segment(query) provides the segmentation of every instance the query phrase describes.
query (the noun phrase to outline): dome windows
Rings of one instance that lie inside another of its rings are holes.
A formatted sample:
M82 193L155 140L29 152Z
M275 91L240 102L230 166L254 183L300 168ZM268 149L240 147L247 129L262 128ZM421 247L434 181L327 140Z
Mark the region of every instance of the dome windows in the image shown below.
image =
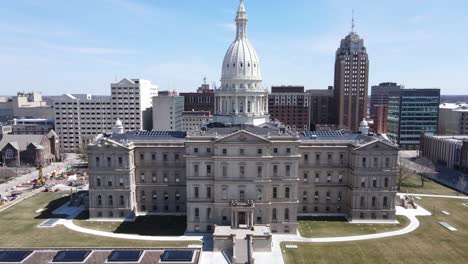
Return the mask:
M243 67L243 63L241 61L240 65L241 69Z

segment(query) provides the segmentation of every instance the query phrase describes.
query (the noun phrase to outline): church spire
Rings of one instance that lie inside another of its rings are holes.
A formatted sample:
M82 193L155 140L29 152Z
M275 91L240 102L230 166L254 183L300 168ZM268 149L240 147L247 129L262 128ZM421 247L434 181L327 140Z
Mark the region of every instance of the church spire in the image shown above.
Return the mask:
M238 9L236 19L237 32L236 39L247 38L247 34L246 30L247 24L247 16L243 0L240 0L239 8Z

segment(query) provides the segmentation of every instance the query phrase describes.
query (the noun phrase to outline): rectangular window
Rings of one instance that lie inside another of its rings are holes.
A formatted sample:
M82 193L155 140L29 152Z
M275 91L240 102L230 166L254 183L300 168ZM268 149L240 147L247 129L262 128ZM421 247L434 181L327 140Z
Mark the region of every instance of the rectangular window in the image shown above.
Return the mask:
M165 152L163 155L163 161L168 161L168 156Z
M286 148L286 154L290 154L291 153L291 149L290 148Z
M321 174L317 173L315 175L315 183L319 183L320 179L320 175Z
M223 155L227 155L227 149L222 149L222 153Z
M122 186L120 187L124 186L124 179L123 178L119 178L119 186Z
M222 175L223 177L227 177L228 172L227 167L228 166L224 165L222 167Z
M199 175L199 168L198 164L194 164L193 169L194 167L194 175L197 176Z
M258 155L262 155L263 153L263 149L260 148L258 149L257 150Z
M290 165L286 165L285 168L286 173L286 177L290 177L291 173L291 166Z
M257 166L257 178L262 178L263 171L263 167L261 166Z
M123 158L122 157L118 157L118 166L121 167L123 166Z
M384 186L385 188L389 187L389 179L388 178L384 178Z
M154 153L153 152L151 156L153 161L157 160L156 159L156 154Z
M96 167L99 167L100 165L100 157L96 157L95 159Z
M376 157L374 157L374 168L377 168L378 166L378 158Z
M273 176L276 177L278 176L278 165L273 165Z
M143 161L144 161L144 153L140 153L140 160Z
M366 168L367 163L367 159L365 157L363 158L362 159L362 167L365 168Z
M263 192L261 188L257 188L257 200L260 201L263 199Z
M274 148L273 151L274 154L277 154L278 152L278 148Z
M208 186L206 189L206 195L208 199L211 199L211 187Z
M307 162L309 158L308 154L304 154L304 161Z
M327 175L327 182L330 183L331 181L331 177L332 177L330 172L328 172Z
M316 154L316 163L319 164L320 164L320 154Z
M385 166L386 168L390 168L390 158L386 158L385 161Z
M143 184L145 181L145 175L146 174L142 173L140 175L140 180Z
M245 167L243 166L239 166L239 171L240 177L245 177Z
M344 163L344 153L340 153L340 165L343 165Z
M194 198L198 199L199 197L199 187L194 187Z
M278 198L277 189L277 187L273 187L273 197L274 199Z
M290 188L289 187L285 187L285 198L289 198L288 199L290 198Z
M206 148L206 152L208 153L211 153L211 148Z
M239 154L240 156L244 156L245 154L245 150L243 149L239 149Z
M303 176L303 180L304 182L308 182L308 172L304 172Z
M211 175L212 171L211 169L211 165L207 164L209 165L206 165L206 169L207 175Z
M199 152L198 148L194 148L194 153L198 153Z

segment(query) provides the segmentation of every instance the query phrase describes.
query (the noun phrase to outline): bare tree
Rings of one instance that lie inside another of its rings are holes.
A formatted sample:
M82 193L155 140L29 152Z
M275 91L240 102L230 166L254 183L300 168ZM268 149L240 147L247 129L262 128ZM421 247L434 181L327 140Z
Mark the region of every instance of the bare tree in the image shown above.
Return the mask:
M427 174L430 173L434 173L435 171L435 166L432 161L424 157L419 157L414 161L415 165L415 169L420 179L421 183L421 187L424 187L424 182L425 184Z
M78 157L83 163L88 163L88 155L87 151L88 149L87 144L83 143L82 143L77 151Z
M410 164L408 160L403 158L399 158L398 163L398 174L397 183L398 191L402 190L401 189L401 186L403 182L412 177L415 175L413 170L410 168Z
M468 185L468 181L465 176L464 173L461 173L460 177L459 175L458 185L460 192L460 193L464 193L465 190Z

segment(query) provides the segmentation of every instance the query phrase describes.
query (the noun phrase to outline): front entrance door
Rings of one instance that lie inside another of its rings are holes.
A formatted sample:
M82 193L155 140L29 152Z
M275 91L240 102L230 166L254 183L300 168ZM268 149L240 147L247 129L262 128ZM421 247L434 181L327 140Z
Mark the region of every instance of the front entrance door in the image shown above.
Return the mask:
M239 212L238 214L239 218L238 223L240 225L246 225L246 213L244 212Z

